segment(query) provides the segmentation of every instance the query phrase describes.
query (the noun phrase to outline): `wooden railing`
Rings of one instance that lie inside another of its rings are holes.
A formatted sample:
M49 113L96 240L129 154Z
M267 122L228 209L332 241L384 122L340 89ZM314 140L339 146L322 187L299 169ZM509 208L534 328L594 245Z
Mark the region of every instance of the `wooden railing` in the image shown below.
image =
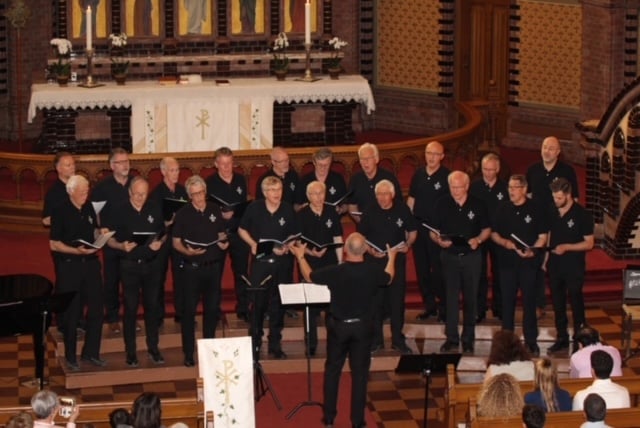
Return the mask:
M40 217L44 195L56 178L52 155L26 154L0 152L0 230L42 231ZM391 170L396 174L405 193L409 186L412 175L417 167L424 164L424 149L427 142L436 139L445 145L445 164L451 169L461 169L471 172L477 168L477 149L481 141L483 121L481 113L469 104L461 103L456 105L460 127L449 133L407 141L378 144L380 155L380 166ZM236 169L247 177L250 193L253 194L257 180L262 173L268 169L270 150L234 151ZM213 152L190 152L186 153L170 153L181 163L181 180L193 174L199 174L205 177L214 173ZM110 172L106 155L75 155L77 172L84 175L94 184ZM151 154L134 154L130 156L132 170L148 178L152 186L160 181L159 160L167 154L155 153ZM331 146L334 156L334 169L347 178L360 168L357 159L357 146ZM311 156L318 148L288 148L292 167L302 175L312 170Z

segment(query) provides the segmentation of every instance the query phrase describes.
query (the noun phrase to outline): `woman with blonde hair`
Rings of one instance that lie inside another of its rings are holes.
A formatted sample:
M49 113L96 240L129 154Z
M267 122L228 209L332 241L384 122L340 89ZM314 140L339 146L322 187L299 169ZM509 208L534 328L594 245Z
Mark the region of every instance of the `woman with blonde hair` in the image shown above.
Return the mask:
M520 416L524 404L519 384L515 377L506 373L502 373L485 380L478 397L478 416L494 418Z
M535 377L534 382L535 390L524 395L524 400L526 404L534 404L539 406L547 412L560 412L572 410L572 400L570 395L566 390L562 389L558 386L556 365L549 358L542 358L535 363Z

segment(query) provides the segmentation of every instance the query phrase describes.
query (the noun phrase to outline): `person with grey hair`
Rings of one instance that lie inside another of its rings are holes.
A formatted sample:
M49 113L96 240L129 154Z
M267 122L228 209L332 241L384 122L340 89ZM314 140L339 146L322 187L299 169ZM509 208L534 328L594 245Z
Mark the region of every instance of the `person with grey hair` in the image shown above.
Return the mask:
M322 147L315 152L312 157L312 162L314 167L313 171L305 175L301 180L303 189L307 189L308 185L313 181L322 182L325 186L325 202L334 206L339 215L347 212L347 206L346 199L339 200L347 195L347 189L344 177L331 169L333 161L333 153L329 147ZM309 200L307 195L307 202Z
M66 191L66 184L69 178L73 175L75 175L75 161L73 155L68 152L59 152L55 154L54 163L57 174L57 178L53 185L51 186L45 195L42 216L42 223L46 226L50 226L51 219L51 215L55 207L65 200L68 197Z
M184 299L182 312L183 318L181 323L182 345L185 366L190 367L194 366L195 334L195 318L198 302L202 295L203 305L203 338L215 338L215 332L220 316L221 294L221 273L224 256L223 252L227 250L229 243L225 228L225 223L220 208L212 202L207 201L207 187L205 181L197 174L186 179L185 186L191 202L179 210L176 214L173 227L173 246L182 258L180 264L181 272L178 287L182 287Z
M353 427L365 427L364 412L366 402L367 384L371 358L371 317L375 295L380 286L394 286L392 282L395 272L397 250L386 246L387 254L386 264L378 263L365 257L367 246L365 238L362 234L355 232L346 237L344 263L313 270L306 258L306 245L296 244L289 247L297 259L301 274L307 281L317 284L326 284L332 293L327 320L327 358L325 363L323 401L325 428L333 428L336 415L340 379L345 360L349 357L352 381L351 390L351 422Z
M54 420L58 413L58 409L60 408L59 398L55 392L48 390L43 390L36 393L31 400L31 406L36 419L33 424L34 428L45 428L58 427L54 424ZM75 405L66 424L66 428L75 428L76 424L75 423L80 413L79 406Z
M404 354L411 354L413 350L406 344L403 332L405 309L406 279L406 254L414 243L417 235L417 226L414 218L408 206L402 202L396 203L394 185L390 180L382 179L375 186L376 204L369 207L358 226L358 231L365 236L369 245L369 257L383 263L388 256L385 251L387 245L398 248L398 254L395 260L395 275L391 287L380 288L376 296L373 318L374 326L371 352L375 352L384 347L383 328L383 320L386 304L389 310L392 339L392 348Z
M103 366L107 363L99 357L102 331L103 311L101 265L97 253L97 248L79 244L79 239L91 243L107 230L98 228L97 217L92 205L88 202L89 184L85 177L73 174L69 179L66 186L69 197L52 214L49 246L55 257L57 266L56 293L76 292L61 318L67 368L72 371L78 371L79 367L76 356L77 336L76 329L85 305L87 306L86 332L81 358L97 366Z

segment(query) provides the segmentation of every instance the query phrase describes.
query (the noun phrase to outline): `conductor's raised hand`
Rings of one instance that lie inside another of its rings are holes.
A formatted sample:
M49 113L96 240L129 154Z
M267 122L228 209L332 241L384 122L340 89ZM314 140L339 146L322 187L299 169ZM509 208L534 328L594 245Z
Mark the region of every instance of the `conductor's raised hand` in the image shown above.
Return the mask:
M306 248L306 244L298 242L293 242L288 245L289 249L289 250L296 258L300 258L304 256Z

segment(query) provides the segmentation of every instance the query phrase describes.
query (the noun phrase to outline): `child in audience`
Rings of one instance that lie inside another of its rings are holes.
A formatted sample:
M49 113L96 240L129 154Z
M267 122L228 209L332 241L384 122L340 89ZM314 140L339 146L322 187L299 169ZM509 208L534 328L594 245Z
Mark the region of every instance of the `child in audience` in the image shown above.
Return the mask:
M504 373L512 374L518 381L529 381L534 379L534 365L527 350L518 336L509 330L498 330L493 335L489 358L487 362L487 370L485 380L497 374Z
M554 363L548 358L542 358L535 363L535 377L534 382L535 390L525 394L524 400L526 404L533 404L539 406L546 412L560 412L572 410L572 399L569 393L558 386L557 375L557 369Z
M491 377L484 382L478 397L478 415L492 418L520 416L524 404L519 384L516 378L509 374L503 373Z

